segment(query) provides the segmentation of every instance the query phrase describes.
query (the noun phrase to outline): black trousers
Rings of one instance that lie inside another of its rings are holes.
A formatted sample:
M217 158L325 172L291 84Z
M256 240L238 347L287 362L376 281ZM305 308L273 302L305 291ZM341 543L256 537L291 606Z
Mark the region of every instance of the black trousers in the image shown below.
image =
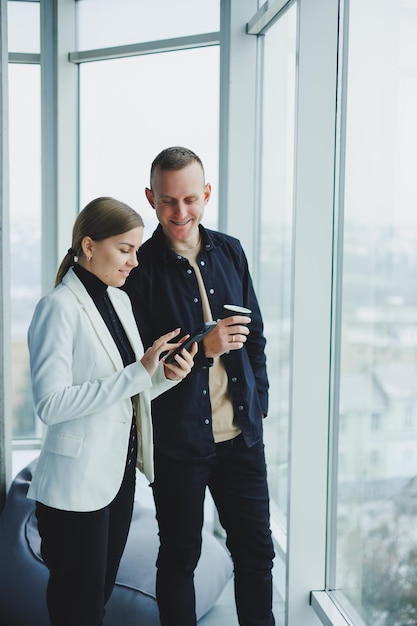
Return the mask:
M227 534L227 545L233 558L236 607L240 626L273 626L275 622L272 611L272 570L274 554L270 528L269 500L263 442L260 441L251 448L247 448L241 435L235 439L216 445L216 455L211 458L188 460L175 460L155 449L155 478L153 489L160 535L160 546L157 564L157 598L162 626L196 626L194 572L201 553L204 501L206 486L210 489L219 514L220 521Z
M50 574L47 590L47 604L52 626L99 626L103 624L104 608L113 590L119 565L127 539L133 510L135 486L135 463L131 460L127 463L124 477L119 491L114 500L105 508L90 512L80 512L64 511L52 508L36 502L36 512L41 541L41 554Z

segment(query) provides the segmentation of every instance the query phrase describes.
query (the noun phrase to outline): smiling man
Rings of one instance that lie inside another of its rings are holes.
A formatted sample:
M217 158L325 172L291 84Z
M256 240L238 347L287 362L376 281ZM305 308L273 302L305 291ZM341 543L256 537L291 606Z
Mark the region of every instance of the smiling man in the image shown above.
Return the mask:
M243 249L236 238L204 228L201 223L212 188L205 180L203 164L195 153L183 146L164 149L151 165L150 188L146 188L147 199L155 210L159 224L152 237L138 250L139 265L131 273L123 287L130 295L139 330L145 347L171 327L181 327L183 333L191 333L210 320L219 320L216 326L203 340L195 357L193 372L176 387L152 402L155 452L155 480L152 484L160 535L160 547L157 562L157 598L162 626L196 626L193 574L200 556L205 491L208 486L215 502L234 564L236 605L240 626L271 626L275 623L272 611L272 567L274 554L269 521L269 502L263 440L263 418L267 415L268 385L262 319ZM250 310L251 314L225 315L225 304L233 304Z

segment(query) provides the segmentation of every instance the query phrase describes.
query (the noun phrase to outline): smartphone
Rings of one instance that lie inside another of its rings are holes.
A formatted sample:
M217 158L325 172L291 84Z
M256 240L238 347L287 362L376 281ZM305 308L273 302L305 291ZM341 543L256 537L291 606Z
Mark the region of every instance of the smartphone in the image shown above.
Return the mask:
M170 354L165 358L165 363L171 363L175 362L174 356L180 353L184 348L189 350L194 342L198 343L217 325L217 321L211 321L206 323L196 332L188 339L184 342Z

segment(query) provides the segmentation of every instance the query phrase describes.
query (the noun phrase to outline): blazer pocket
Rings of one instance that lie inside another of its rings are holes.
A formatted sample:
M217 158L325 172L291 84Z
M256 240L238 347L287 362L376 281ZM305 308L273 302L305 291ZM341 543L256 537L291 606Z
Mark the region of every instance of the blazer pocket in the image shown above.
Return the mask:
M79 437L63 432L53 432L49 431L46 436L43 447L46 451L57 454L70 457L76 457L80 454L84 440L83 437Z

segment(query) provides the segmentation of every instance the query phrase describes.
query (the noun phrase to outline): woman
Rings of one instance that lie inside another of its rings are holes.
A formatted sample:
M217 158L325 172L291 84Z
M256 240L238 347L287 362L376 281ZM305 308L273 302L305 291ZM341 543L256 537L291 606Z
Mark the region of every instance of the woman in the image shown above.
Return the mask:
M122 202L104 197L91 201L77 217L73 229L72 244L58 271L54 290L37 304L28 334L33 397L37 415L48 427L28 496L36 501L36 512L41 540L41 553L50 573L47 591L47 603L52 626L95 626L103 623L104 608L114 586L117 571L127 538L133 507L136 464L153 482L153 458L150 401L183 379L192 368L197 345L188 353L185 349L173 364L165 364L161 354L178 346L182 342L170 343L180 333L178 328L160 337L144 354L128 296L119 289L137 263L136 255L143 239L143 221L137 213Z

